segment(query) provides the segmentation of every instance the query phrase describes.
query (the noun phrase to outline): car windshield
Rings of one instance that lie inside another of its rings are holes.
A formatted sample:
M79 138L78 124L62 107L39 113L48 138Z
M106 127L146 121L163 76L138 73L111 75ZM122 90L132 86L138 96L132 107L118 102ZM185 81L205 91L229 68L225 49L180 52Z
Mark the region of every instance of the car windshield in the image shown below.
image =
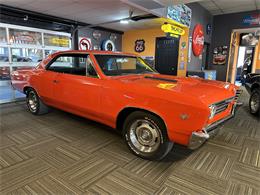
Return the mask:
M115 55L95 55L96 58L98 63L105 75L110 76L114 76L132 74L136 74L153 73L157 73L154 69L149 66L142 58L138 57L129 56Z

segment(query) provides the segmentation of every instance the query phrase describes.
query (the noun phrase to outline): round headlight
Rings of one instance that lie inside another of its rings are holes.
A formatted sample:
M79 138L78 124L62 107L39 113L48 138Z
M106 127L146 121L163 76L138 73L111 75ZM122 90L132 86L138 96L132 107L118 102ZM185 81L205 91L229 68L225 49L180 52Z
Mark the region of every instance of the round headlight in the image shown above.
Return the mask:
M229 89L230 85L229 83L226 83L224 86L225 89Z

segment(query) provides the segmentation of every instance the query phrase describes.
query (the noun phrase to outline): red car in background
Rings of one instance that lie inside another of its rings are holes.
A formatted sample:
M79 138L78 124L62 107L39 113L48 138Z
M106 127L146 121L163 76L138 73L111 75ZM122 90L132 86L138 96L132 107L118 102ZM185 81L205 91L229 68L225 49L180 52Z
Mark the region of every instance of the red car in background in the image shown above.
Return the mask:
M18 90L27 94L27 104L31 113L38 115L48 113L49 107L53 107L100 122L119 130L122 134L129 148L134 154L147 159L163 159L172 148L174 143L185 145L192 149L199 148L215 131L216 126L231 118L235 114L236 100L240 92L235 85L225 82L213 81L196 78L186 78L159 74L138 56L126 53L95 51L66 51L52 54L45 59L33 70L20 70L12 72L12 85Z

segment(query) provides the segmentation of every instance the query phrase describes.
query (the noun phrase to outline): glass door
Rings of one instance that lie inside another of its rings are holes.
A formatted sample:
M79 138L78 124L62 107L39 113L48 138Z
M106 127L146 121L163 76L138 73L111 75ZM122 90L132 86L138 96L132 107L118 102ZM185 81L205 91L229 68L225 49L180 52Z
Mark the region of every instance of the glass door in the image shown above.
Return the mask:
M22 93L13 89L11 83L10 72L18 70L32 70L35 66L41 62L43 58L54 52L63 50L67 50L71 47L70 34L66 33L56 32L39 29L1 23L0 32L0 103L4 103L16 100L26 96Z
M10 50L8 46L7 35L7 28L0 27L0 103L7 102L14 98L13 90L12 89L10 83L10 74L11 70L10 67L10 60L9 56Z

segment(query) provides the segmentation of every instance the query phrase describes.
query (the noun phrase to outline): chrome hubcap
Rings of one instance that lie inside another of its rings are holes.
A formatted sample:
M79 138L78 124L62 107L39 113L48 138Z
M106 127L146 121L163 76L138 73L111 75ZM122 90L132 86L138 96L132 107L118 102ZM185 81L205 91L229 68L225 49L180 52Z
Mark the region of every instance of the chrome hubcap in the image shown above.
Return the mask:
M251 108L251 109L253 112L257 112L259 109L260 104L259 95L256 93L254 93L251 98L250 104Z
M37 99L36 94L34 92L30 92L28 95L28 106L31 111L34 112L36 111L38 102Z
M135 148L139 151L147 153L153 152L159 147L161 139L160 138L160 134L158 128L148 120L137 120L131 125L130 130L130 138L131 142Z

